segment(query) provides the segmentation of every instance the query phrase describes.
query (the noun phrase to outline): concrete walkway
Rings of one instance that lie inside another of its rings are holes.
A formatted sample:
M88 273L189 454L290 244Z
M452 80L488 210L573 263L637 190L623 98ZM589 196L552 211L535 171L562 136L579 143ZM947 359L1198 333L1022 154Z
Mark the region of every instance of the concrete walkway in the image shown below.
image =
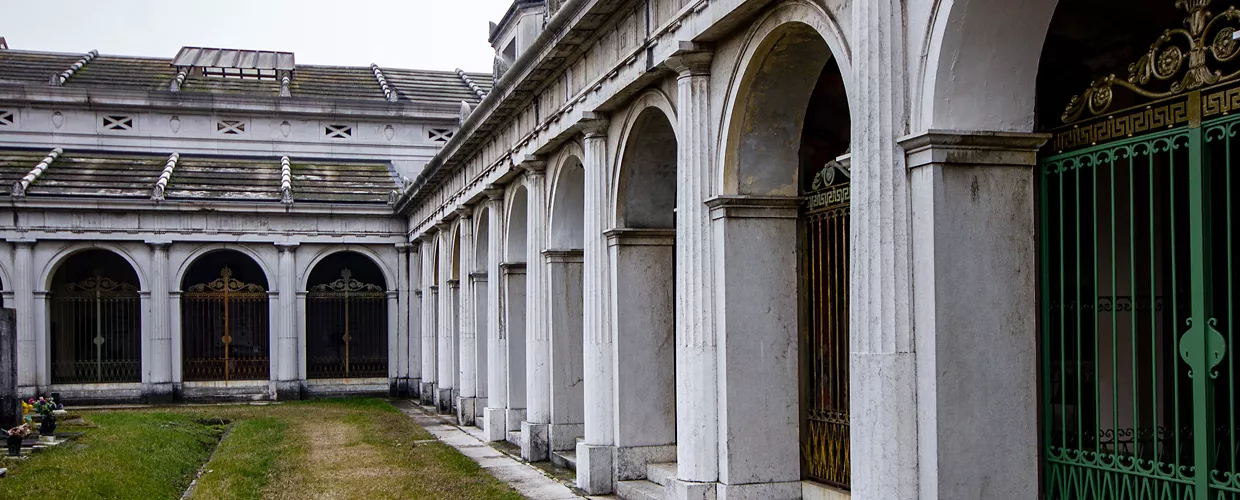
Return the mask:
M438 440L456 449L479 464L483 469L511 486L526 498L537 500L559 500L584 498L538 469L524 462L517 460L490 446L477 436L470 433L448 420L418 406L414 403L406 400L394 402L395 406L434 436Z

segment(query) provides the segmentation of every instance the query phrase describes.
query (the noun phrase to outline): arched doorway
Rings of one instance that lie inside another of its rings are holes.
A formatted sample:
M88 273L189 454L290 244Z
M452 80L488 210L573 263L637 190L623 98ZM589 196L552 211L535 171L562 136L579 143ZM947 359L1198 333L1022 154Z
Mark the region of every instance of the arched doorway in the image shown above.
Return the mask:
M548 248L543 254L547 268L551 371L549 444L553 462L568 464L560 452L566 450L575 452L577 439L584 435L583 315L584 169L578 156L569 156L561 161L555 171L551 192Z
M263 269L250 256L234 250L219 250L201 256L191 264L182 279L181 309L183 357L183 381L267 380L269 376L269 314L268 281Z
M527 389L526 384L526 318L527 314L526 293L526 283L528 192L524 186L517 186L510 191L507 215L504 261L501 265L503 284L502 296L504 319L501 330L506 340L508 409L506 426L509 431L520 431L525 415ZM510 433L509 439L519 446L519 442Z
M773 25L755 44L735 90L725 142L723 192L755 207L764 207L765 216L746 214L724 198L713 209L730 240L760 238L764 243L745 250L728 249L723 255L725 302L737 305L723 314L727 355L763 366L760 370L726 367L721 370L729 386L761 387L768 406L787 406L800 411L766 412L768 421L795 423L799 433L785 431L786 424L762 425L746 432L762 432L766 443L737 442L759 454L771 449L800 449L798 454L782 451L766 464L743 463L732 466L729 477L763 477L762 481L783 482L806 479L842 489L851 488L851 450L849 308L851 171L844 156L849 152L851 120L842 72L824 37L813 27L799 20ZM765 283L760 294L739 294L747 282ZM779 363L779 358L796 354L797 365ZM784 297L797 297L794 305Z
M141 305L139 280L136 272L126 259L111 251L93 248L73 254L58 266L49 290L50 320L51 382L58 384L141 382Z
M1237 416L1240 376L1235 358L1237 296L1233 285L1240 277L1233 258L1240 220L1233 192L1240 192L1240 175L1233 174L1233 154L1240 151L1240 120L1228 113L1240 90L1237 59L1240 49L1233 36L1240 24L1231 2L1202 0L1190 2L1097 0L1083 3L1062 3L1056 11L1043 49L1038 84L1038 127L1052 134L1038 167L1040 242L1040 332L1043 486L1046 499L1167 498L1203 500L1240 498L1240 440Z
M306 312L307 377L312 379L333 378L367 378L387 376L388 357L387 342L388 324L386 284L382 271L371 259L357 252L345 251L329 255L316 264L307 281Z
M488 318L490 276L486 275L489 268L490 230L489 224L490 208L484 206L475 217L477 221L474 233L474 268L468 276L472 283L473 297L473 310L466 313L473 314L476 335L475 362L476 396L478 400L475 404L475 417L482 417L489 402L489 353L491 341L490 326ZM475 419L475 425L481 428L485 426L482 419Z
M671 117L658 107L651 106L638 113L624 142L617 180L615 229L607 232L607 242L613 266L611 274L615 315L613 319L616 356L615 375L617 379L615 439L617 462L617 481L647 478L647 464L676 461L676 356L675 243L677 140Z

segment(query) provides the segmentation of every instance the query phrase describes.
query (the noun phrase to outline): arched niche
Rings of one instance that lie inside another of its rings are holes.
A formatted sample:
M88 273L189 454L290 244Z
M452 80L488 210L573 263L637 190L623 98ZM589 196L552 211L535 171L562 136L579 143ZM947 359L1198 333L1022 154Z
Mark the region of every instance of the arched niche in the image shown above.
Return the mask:
M309 273L306 290L306 360L307 378L314 379L387 377L388 360L388 314L387 285L382 268L367 255L352 251L340 251L329 254L316 263Z
M551 249L580 249L584 245L584 169L579 158L573 156L566 159L556 173L552 187L549 240Z
M511 263L526 262L527 240L528 192L524 186L515 186L509 196L509 204L507 212L507 228L505 252L505 261Z
M669 118L662 109L653 106L642 110L634 121L624 146L619 173L616 221L616 227L638 229L671 229L675 227L677 140L674 128Z
M108 383L141 382L141 332L142 312L138 274L126 259L113 251L95 248L74 252L58 262L48 287L51 378L53 384Z
M187 267L181 282L182 359L183 381L268 380L270 371L269 302L267 277L259 263L248 255L237 250L223 249L201 254Z

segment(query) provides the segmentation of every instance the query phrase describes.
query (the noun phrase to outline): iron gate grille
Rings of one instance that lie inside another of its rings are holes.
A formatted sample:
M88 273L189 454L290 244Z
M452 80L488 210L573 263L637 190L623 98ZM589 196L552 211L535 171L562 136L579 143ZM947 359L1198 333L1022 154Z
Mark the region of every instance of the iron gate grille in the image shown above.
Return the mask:
M261 285L244 283L232 277L231 268L223 267L218 280L191 286L182 296L183 375L185 381L265 380L269 378L269 317L268 296Z
M1042 396L1046 494L1051 499L1121 499L1240 500L1240 476L1235 465L1238 451L1236 412L1237 374L1232 351L1236 306L1233 232L1240 229L1232 198L1239 176L1231 173L1233 151L1240 154L1240 118L1226 117L1045 158L1041 166L1041 330ZM1193 93L1187 101L1197 107L1202 96Z
M847 170L837 162L831 162L816 175L802 205L802 261L801 268L803 352L802 399L802 460L804 473L809 478L844 488L850 485L849 344L849 239L850 187Z
M308 378L387 377L387 297L381 286L361 282L352 278L352 272L347 268L342 270L340 278L329 283L314 286L307 295L307 362Z
M58 384L139 382L141 378L140 369L140 299L136 285L120 282L97 274L80 282L67 284L64 289L51 292L51 326L52 382Z

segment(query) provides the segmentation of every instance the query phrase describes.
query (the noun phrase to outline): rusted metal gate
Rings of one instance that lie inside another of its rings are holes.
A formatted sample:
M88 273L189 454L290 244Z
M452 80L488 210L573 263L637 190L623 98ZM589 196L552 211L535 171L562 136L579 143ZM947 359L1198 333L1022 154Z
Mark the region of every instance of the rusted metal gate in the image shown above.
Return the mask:
M849 230L850 196L849 170L839 163L831 161L816 174L807 191L802 193L801 215L801 261L802 401L801 452L804 475L808 478L844 488L850 485L849 348Z
M230 268L222 267L219 279L191 286L182 296L183 373L186 381L267 380L269 372L269 318L268 295L262 286L242 282L234 278Z
M140 382L140 334L141 308L137 285L117 281L97 273L77 283L70 283L50 294L52 334L52 381L57 384Z
M338 280L314 286L307 295L307 371L310 378L387 377L387 296L381 286L361 282L353 277L351 270L344 268Z

